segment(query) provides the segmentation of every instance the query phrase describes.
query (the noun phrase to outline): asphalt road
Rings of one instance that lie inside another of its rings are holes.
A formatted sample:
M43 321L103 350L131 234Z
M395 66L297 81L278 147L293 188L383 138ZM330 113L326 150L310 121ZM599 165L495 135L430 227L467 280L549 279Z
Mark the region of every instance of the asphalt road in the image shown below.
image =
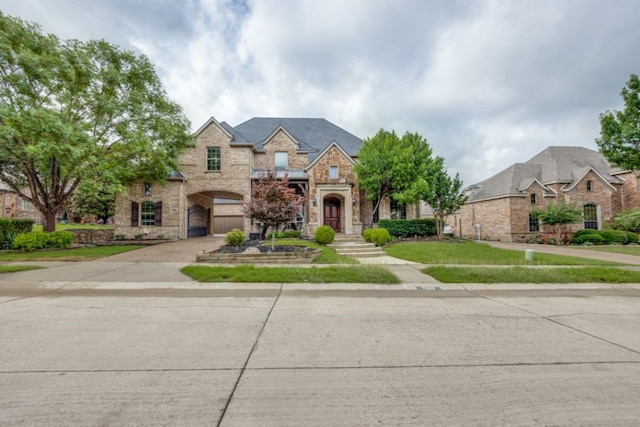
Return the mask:
M399 286L394 288L333 286L204 286L186 281L147 283L144 289L129 282L87 281L87 270L79 281L62 283L52 270L51 281L29 282L23 278L4 282L0 288L0 425L222 425L226 426L377 425L636 425L640 424L640 286L568 286L561 290L543 286L528 290L509 286L460 287L448 288Z

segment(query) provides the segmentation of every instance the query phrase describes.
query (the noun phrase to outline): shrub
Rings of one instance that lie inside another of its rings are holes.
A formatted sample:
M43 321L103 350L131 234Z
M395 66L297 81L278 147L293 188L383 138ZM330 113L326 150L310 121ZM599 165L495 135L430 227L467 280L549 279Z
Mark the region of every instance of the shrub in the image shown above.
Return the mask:
M580 230L575 233L572 239L572 243L577 244L581 244L588 242L595 244L621 244L638 243L638 235L632 232L620 230L613 230L611 229L603 230L583 229L585 230Z
M20 234L32 231L34 220L29 219L0 218L0 249L12 249L12 243L15 237Z
M616 229L637 233L640 232L640 207L635 209L627 210L622 212L615 216L613 221Z
M59 248L69 248L75 239L75 234L68 231L59 231L49 232L37 231L20 234L13 240L13 247L14 249L28 252L42 249Z
M431 236L437 234L436 224L434 219L428 218L430 219L403 219L399 220L389 219L381 219L378 223L378 227L387 229L392 236L404 238L415 236Z
M386 228L377 228L372 231L371 236L371 242L378 246L383 246L391 240L391 236L389 232Z
M275 237L278 238L300 238L302 237L302 233L300 231L296 230L286 230L284 231L280 231L275 233ZM266 239L271 239L273 235L272 231L271 233L266 234Z
M572 244L580 245L583 244L588 244L586 243L597 245L604 244L604 238L600 234L596 233L583 233L579 234L579 236L577 232L572 239Z
M364 230L363 235L364 240L368 243L370 243L372 242L371 238L372 232L375 230L370 228Z
M228 232L225 238L225 241L228 246L242 246L246 239L245 233L238 229L233 229Z
M335 237L335 231L329 226L324 225L320 226L316 229L315 236L315 241L320 244L324 244L324 245L332 243Z

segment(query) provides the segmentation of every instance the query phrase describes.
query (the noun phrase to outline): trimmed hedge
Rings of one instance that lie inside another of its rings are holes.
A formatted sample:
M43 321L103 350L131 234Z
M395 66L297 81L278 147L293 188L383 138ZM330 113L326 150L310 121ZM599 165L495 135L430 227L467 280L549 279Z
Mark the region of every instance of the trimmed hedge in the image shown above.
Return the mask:
M31 232L33 227L34 221L30 219L1 218L0 218L0 249L11 249L14 238L19 234Z
M280 231L276 232L275 237L278 238L300 238L302 237L302 233L300 231L296 230L287 230L283 231ZM273 235L272 231L266 235L266 239L271 239Z
M638 235L632 232L620 230L602 230L584 229L576 232L572 238L571 243L574 244L581 244L590 243L595 245L602 244L621 244L623 245L633 243L638 243L639 239Z
M17 235L13 241L13 247L14 249L28 252L42 249L59 248L69 248L75 239L75 234L68 231L57 231L51 232L35 231Z
M320 226L316 229L315 236L315 241L320 244L326 245L332 243L335 237L335 231L329 226L324 225Z
M427 219L382 219L378 221L378 227L387 229L391 236L404 238L416 236L430 236L437 235L437 231L436 224L434 219L429 218Z

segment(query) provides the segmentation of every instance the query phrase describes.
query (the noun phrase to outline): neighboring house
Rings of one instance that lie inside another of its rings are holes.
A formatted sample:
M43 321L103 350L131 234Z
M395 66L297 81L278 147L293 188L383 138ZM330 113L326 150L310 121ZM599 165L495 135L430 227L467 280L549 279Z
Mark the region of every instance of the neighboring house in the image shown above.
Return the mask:
M521 242L534 240L537 236L545 232L544 225L539 223L530 213L537 208L544 209L548 203L561 201L574 202L584 210L584 222L572 225L572 231L585 228L600 229L622 210L640 206L639 182L636 173L611 167L600 153L583 147L552 146L547 148L526 162L517 163L488 179L466 188L469 199L461 210L461 233L464 238Z
M0 217L9 218L15 218L32 219L37 224L42 224L44 219L42 214L35 208L31 202L25 199L12 189L5 182L0 181L0 207L1 205Z
M275 171L279 177L287 174L290 184L300 194L305 196L305 203L296 220L287 226L300 230L307 235L312 235L319 225L329 225L339 233L359 235L371 216L371 204L360 191L353 168L357 154L363 143L361 139L324 119L316 118L254 118L234 127L211 118L195 134L195 145L187 150L179 159L179 170L170 176L165 186L149 183L139 183L129 188L127 196L116 197L115 234L128 238L162 238L177 239L214 234L223 234L234 228L242 229L245 233L260 232L261 225L243 216L243 204L251 199L252 182L269 171ZM373 218L404 217L416 217L416 210L397 205L386 200Z

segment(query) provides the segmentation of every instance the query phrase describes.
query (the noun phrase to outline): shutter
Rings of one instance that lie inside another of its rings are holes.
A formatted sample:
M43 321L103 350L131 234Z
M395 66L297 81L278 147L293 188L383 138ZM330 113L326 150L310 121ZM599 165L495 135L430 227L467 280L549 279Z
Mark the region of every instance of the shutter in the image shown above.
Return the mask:
M155 222L154 226L162 226L162 201L160 201L155 204L155 216L154 218Z
M138 227L139 225L139 204L136 202L132 202L131 205L131 226L134 227Z

